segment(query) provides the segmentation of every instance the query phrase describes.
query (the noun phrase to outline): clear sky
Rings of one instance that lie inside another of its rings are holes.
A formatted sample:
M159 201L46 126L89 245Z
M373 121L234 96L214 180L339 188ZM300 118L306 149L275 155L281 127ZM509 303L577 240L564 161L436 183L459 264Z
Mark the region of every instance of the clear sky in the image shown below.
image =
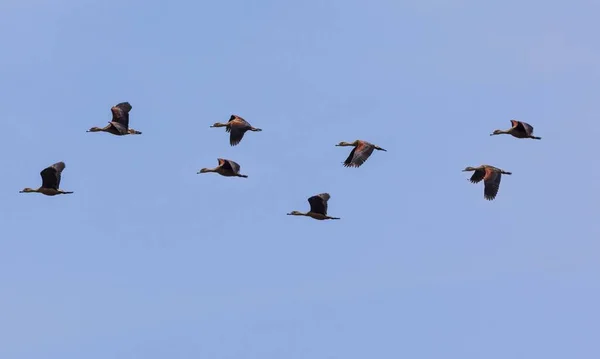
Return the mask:
M462 0L356 1L352 0L256 1L1 0L0 5L0 104L2 109L0 143L4 171L0 207L0 359L160 359L165 358L322 359L407 358L416 359L599 358L600 310L600 252L598 140L600 58L598 4L591 1L489 1ZM504 177L495 202L483 199L483 184L471 184L462 168L487 163L514 173ZM130 125L144 135L120 137L84 131L109 122L111 105L124 101L131 102ZM18 193L22 188L40 186L40 170L60 160L67 163L60 187L75 194L55 197ZM364 139L388 150L376 153L358 170L341 166L351 149L334 146L337 142ZM225 122L236 113L264 131L247 133L240 145L231 148L224 128L209 128L215 121ZM329 191L329 214L342 220L322 221L285 215L292 210L307 211L309 196ZM218 156L239 162L247 179L195 174L200 168L216 166ZM532 123L541 141L489 135L494 129L508 129L512 118Z

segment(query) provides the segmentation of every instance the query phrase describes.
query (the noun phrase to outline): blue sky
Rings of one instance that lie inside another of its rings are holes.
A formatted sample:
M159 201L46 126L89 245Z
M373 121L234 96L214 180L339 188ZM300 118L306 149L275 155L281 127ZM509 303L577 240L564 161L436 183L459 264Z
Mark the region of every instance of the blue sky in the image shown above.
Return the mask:
M600 283L598 205L600 172L596 164L600 67L597 14L600 6L590 1L553 2L539 1L355 1L351 0L178 2L90 0L26 1L0 1L0 99L3 129L0 133L4 170L0 208L0 357L11 359L201 358L288 359L439 358L456 359L557 358L598 358ZM482 185L470 184L463 167L489 163L514 173L504 177L496 201L484 201ZM109 122L111 106L123 100L132 103L131 126L144 135L120 137L84 131ZM66 162L61 187L75 194L55 197L17 193L24 187L39 187L41 169L60 160ZM341 164L351 150L333 145L362 138L388 150L374 153L360 169L346 169ZM213 122L226 121L233 112L264 131L248 133L239 146L230 148L225 130L208 128ZM309 195L330 192L329 214L343 219L324 222L284 215L291 210L307 211ZM488 136L495 128L507 129L512 118L532 123L541 141ZM218 156L239 162L248 179L195 174L200 168L216 166Z

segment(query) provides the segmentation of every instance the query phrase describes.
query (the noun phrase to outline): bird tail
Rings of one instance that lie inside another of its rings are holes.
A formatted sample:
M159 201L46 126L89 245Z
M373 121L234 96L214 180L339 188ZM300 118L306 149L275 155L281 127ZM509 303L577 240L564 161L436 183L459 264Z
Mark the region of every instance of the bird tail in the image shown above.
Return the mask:
M238 174L238 177L247 178L249 177L246 175Z
M541 137L531 136L530 138L538 140L541 140Z

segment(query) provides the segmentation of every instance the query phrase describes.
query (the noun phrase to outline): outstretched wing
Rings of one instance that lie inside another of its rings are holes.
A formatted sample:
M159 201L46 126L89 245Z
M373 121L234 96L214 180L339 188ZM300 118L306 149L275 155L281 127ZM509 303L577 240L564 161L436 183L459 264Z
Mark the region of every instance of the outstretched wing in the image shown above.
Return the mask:
M234 173L238 173L240 169L240 165L237 163L231 160L226 160L225 162L229 169L231 169Z
M528 135L533 135L534 129L530 124L524 122L520 122L524 130L527 134Z
M372 144L362 141L360 141L357 146L356 145L344 163L344 167L360 167L370 156L374 152L374 147Z
M520 121L515 120L511 120L512 126L514 128L518 131L525 133L527 135L532 135L533 133L533 127L527 123Z
M116 105L111 108L112 114L112 121L117 123L123 126L127 129L129 124L129 113L133 107L127 102L123 102Z
M473 174L470 179L471 182L474 183L478 183L483 180L485 175L486 175L486 171L483 169L477 169Z
M484 182L484 198L491 201L495 198L498 192L501 180L501 173L488 168L485 173Z
M231 121L229 122L230 126L229 125L230 133L230 144L231 146L235 146L239 144L243 138L244 135L248 128L247 124L246 122L242 120L243 121L234 120L236 121Z
M237 165L238 164L234 162L226 159L220 158L218 158L219 166L226 170L235 172L236 164L239 171L239 165Z
M327 203L331 196L327 193L321 193L323 194L316 195L309 198L308 201L310 205L310 212L324 214L322 215L327 215L327 207L328 207Z
M64 169L66 167L64 162L58 162L46 168L40 172L42 179L42 188L52 188L58 190L60 185L61 177L61 173Z

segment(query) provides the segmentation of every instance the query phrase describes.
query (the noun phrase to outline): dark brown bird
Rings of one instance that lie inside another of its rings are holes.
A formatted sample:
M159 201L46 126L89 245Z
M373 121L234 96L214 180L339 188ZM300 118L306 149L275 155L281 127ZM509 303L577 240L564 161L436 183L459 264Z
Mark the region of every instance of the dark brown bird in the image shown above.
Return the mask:
M344 164L345 167L354 167L358 168L369 158L374 150L387 151L380 147L363 140L356 140L353 142L343 142L343 141L335 146L354 146L354 149L350 153Z
M240 166L239 164L231 160L223 159L218 157L218 166L214 168L202 168L197 174L203 173L214 172L227 177L241 177L246 178L249 176L245 175L239 174Z
M64 162L58 162L44 169L40 173L42 180L42 186L37 189L28 188L24 188L20 193L41 193L48 196L54 196L60 194L70 194L74 193L65 191L59 189L61 178L61 173L66 167Z
M482 165L478 167L466 167L462 172L470 171L474 171L474 173L469 180L473 183L478 183L483 180L484 182L484 198L491 201L491 200L495 199L499 189L502 174L512 175L512 173L503 170L489 165Z
M248 130L256 132L262 131L262 129L253 127L245 120L241 117L236 115L231 115L229 122L225 124L217 122L211 126L211 128L218 127L226 127L226 132L230 132L230 145L235 146L239 144L242 139L244 135Z
M331 217L327 215L328 201L330 199L330 195L327 193L322 193L311 197L307 199L310 205L310 212L304 213L297 211L292 211L286 215L307 216L318 220L335 219L341 219L336 217Z
M114 135L120 136L132 134L138 135L143 133L142 132L129 128L129 113L133 107L127 102L123 102L116 105L111 108L112 115L112 119L107 126L103 128L95 127L90 128L87 132L107 132Z
M514 137L522 139L523 138L528 138L540 140L540 137L533 136L534 128L527 123L520 121L515 120L511 120L512 127L507 130L495 130L490 136L502 134L509 134Z

